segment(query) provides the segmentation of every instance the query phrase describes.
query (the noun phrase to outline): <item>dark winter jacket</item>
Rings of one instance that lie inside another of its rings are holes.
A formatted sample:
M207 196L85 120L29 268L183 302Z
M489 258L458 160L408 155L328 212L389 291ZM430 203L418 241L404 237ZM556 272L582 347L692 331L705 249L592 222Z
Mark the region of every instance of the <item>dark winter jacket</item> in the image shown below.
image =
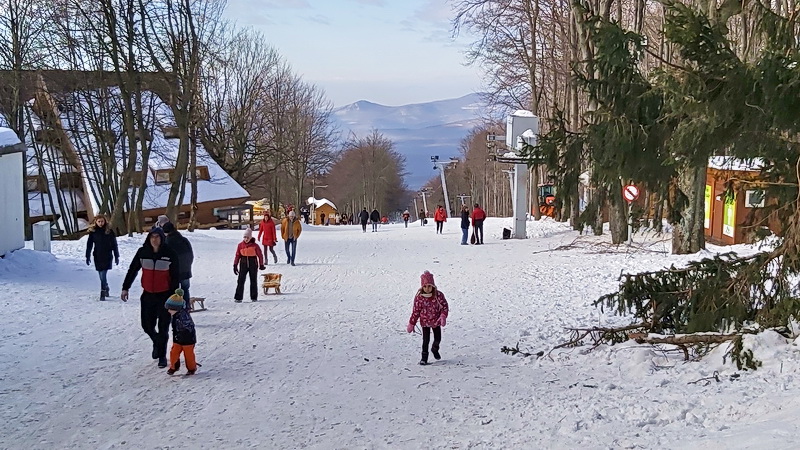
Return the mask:
M461 213L461 228L464 229L468 229L470 226L470 214L468 211L462 210Z
M191 244L188 239L181 234L177 230L169 233L169 234L166 238L167 245L177 254L180 268L180 280L185 280L191 278L192 274L191 270L193 262L193 250Z
M380 222L380 214L377 209L373 209L373 210L370 214L370 220L373 222Z
M118 261L119 257L119 253L115 233L109 227L107 223L103 228L96 227L89 233L87 242L86 255L87 262L92 254L94 258L94 263L96 271L110 270L112 266L112 252L114 258Z
M362 224L366 224L368 221L370 216L366 209L364 209L360 212L359 217L359 218Z
M180 276L180 268L178 256L165 242L163 232L159 229L154 231L161 234L162 244L156 254L148 239L144 245L139 248L131 263L122 286L122 290L129 290L140 269L142 270L141 284L144 291L150 293L161 293L175 290L179 286Z
M185 308L182 308L174 314L171 319L173 334L173 342L180 345L192 345L196 344L196 336L195 325L190 315Z

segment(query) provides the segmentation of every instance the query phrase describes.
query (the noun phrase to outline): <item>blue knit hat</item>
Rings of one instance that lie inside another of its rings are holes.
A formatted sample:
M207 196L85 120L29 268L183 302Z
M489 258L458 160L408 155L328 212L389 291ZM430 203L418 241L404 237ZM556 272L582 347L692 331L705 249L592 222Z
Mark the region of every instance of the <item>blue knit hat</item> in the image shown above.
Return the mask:
M176 289L174 294L169 297L165 304L165 308L169 310L174 310L178 311L185 307L185 303L183 297L184 291L180 288Z

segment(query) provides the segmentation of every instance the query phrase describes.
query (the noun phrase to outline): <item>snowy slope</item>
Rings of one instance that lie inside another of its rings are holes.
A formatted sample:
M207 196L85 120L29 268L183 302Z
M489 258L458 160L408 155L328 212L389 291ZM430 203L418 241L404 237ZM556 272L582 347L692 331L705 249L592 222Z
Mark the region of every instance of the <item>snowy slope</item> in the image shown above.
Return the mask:
M338 448L796 448L800 410L799 348L773 333L749 341L764 368L740 374L716 352L701 362L682 363L680 356L634 345L558 351L539 359L507 356L498 350L505 345L545 352L566 338L564 326L624 323L625 319L603 314L591 305L597 297L614 289L620 271L653 270L706 255L676 256L661 252L669 247L668 237L636 236L637 249L610 247L608 237L576 236L567 226L548 220L529 224L529 240L501 241L498 236L511 219L488 219L485 246L461 246L457 221L447 222L444 235L436 235L433 226L387 224L377 233L362 233L359 226L305 227L299 242L296 267L286 265L279 245L279 264L267 268L283 274L283 296L261 296L259 303L234 303L233 253L241 232L227 230L186 233L197 252L191 291L208 297L209 311L195 313L200 368L194 377L169 377L150 357L150 344L139 325L138 280L129 301L97 302L97 273L83 262L84 242L54 242L54 256L22 249L0 263L0 448L142 449ZM450 303L450 316L443 334L442 361L418 367L421 336L404 332L422 270L430 270ZM125 270L143 237L120 238L122 261L108 276L116 296ZM720 381L690 383L719 371ZM755 250L740 245L734 249L747 254Z

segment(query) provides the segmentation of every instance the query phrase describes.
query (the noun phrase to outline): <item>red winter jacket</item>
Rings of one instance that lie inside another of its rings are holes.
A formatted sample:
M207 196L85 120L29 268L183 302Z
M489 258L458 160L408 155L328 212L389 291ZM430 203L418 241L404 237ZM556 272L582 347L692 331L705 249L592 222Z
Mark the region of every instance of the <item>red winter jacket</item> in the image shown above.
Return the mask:
M258 235L258 239L264 246L269 247L274 246L277 241L276 232L276 228L274 220L265 217L265 219L260 223Z
M144 291L148 293L160 293L174 291L178 286L180 278L179 258L165 243L161 245L157 254L148 241L139 249L132 260L122 286L122 290L129 290L139 270L142 270L141 284Z
M259 267L263 265L263 255L261 249L255 239L251 238L248 242L241 241L237 247L234 263L235 267L243 258L248 265L250 258L257 257Z
M472 225L475 226L475 224L476 220L480 220L482 221L486 219L486 214L484 210L479 207L477 207L473 209L471 219L472 217Z
M419 320L421 327L436 327L440 326L440 319L448 317L449 307L444 295L436 289L431 297L425 297L420 290L414 299L413 311L409 321L412 326Z
M447 213L443 207L439 207L435 212L434 216L434 220L437 222L446 222L447 217Z

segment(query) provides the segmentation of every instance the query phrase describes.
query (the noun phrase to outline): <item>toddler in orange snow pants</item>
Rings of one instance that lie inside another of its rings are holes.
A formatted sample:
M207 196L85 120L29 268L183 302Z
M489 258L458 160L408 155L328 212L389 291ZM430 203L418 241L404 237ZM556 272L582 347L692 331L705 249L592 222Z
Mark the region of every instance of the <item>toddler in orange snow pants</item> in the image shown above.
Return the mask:
M170 364L167 373L170 375L174 374L180 367L180 354L184 354L186 366L189 375L193 375L196 371L197 365L195 358L194 349L196 342L195 326L189 313L185 307L185 302L183 299L183 290L178 288L172 296L165 302L165 308L170 312L173 334L173 345L170 352Z

